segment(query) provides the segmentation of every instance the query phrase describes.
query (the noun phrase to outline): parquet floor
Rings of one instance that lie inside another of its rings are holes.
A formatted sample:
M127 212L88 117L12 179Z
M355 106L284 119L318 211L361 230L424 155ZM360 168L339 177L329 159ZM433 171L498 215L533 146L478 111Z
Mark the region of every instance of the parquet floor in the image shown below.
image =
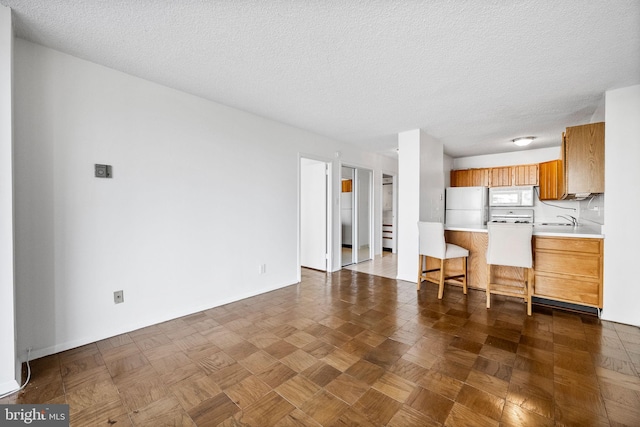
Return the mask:
M640 426L640 328L599 321L594 317L537 307L529 319L521 302L495 297L490 311L484 307L484 292L472 291L465 297L458 287L446 286L444 300L436 299L436 286L425 284L418 294L414 284L347 270L328 275L304 269L303 283L32 361L33 379L24 391L0 403L69 403L72 425L159 426L165 425L232 426L553 426Z

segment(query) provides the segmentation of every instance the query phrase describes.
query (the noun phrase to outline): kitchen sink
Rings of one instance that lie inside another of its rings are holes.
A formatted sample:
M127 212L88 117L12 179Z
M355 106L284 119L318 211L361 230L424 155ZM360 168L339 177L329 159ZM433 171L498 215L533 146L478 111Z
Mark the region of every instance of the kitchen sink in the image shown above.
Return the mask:
M541 223L538 225L545 226L568 226L570 227L574 225L570 223L554 223L550 222L548 223Z

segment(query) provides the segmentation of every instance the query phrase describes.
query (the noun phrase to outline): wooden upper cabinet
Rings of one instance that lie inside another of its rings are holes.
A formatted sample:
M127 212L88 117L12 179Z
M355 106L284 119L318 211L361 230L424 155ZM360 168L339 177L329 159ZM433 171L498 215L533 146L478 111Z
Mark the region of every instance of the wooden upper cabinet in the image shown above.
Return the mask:
M491 168L490 187L508 186L513 186L513 173L514 169L511 165L506 167L501 167Z
M561 160L553 160L539 164L539 176L540 196L540 200L558 200L563 198L565 193L564 182L564 172Z
M459 170L451 170L451 187L474 186L483 186L492 187L522 185L538 185L538 164L530 164L526 165L509 166L489 168L479 168Z
M489 186L490 174L490 168L477 168L475 169L452 170L450 176L450 187L456 187L481 186Z
M514 185L519 186L530 185L537 186L539 182L538 175L539 177L538 164L531 164L529 165L522 165L514 166Z
M562 148L562 159L538 164L519 165L489 168L482 168L451 171L451 186L487 186L491 187L510 186L522 186L527 185L540 186L540 199L545 200L556 200L574 197L579 194L604 193L604 142L605 124L602 122L572 127L568 127L563 135Z
M478 169L471 169L471 186L490 186L490 168L480 168Z
M450 174L451 187L465 187L471 185L471 170L452 170Z
M566 128L566 132L563 137L562 152L564 164L564 174L567 196L584 193L604 193L604 143L605 123L596 123Z
M472 175L471 170L460 170L457 178L458 182L458 186L465 186L463 187L471 186L471 179Z
M459 186L458 183L458 170L451 170L450 173L450 185L451 187L455 187Z

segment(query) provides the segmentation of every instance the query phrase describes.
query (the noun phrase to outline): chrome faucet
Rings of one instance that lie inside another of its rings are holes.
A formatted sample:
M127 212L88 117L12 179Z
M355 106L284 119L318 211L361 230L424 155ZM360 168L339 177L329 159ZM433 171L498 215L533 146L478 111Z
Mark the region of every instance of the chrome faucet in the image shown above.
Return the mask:
M560 217L565 219L570 220L573 226L578 226L578 222L577 218L571 215L557 215L557 217Z

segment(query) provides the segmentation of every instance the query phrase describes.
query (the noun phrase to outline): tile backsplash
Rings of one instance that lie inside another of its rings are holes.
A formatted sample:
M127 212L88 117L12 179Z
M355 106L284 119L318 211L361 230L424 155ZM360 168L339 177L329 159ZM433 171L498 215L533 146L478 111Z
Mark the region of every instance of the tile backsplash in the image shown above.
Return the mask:
M601 225L605 224L604 223L604 194L598 194L589 197L586 199L579 202L580 210L580 219L588 221Z

